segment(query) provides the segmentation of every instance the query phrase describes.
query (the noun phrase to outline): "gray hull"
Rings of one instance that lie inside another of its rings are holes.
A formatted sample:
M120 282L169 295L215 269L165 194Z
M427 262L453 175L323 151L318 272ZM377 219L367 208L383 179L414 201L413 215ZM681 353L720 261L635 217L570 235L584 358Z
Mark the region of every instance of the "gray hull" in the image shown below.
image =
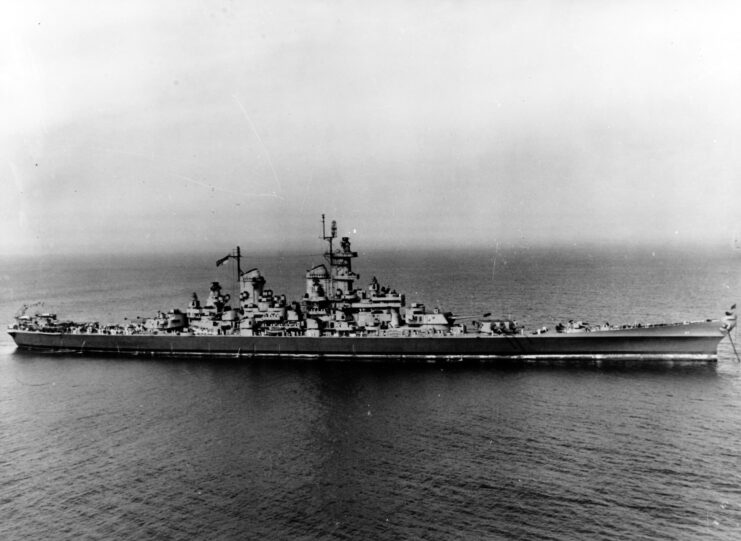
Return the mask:
M576 333L503 336L391 337L266 337L169 335L141 335L73 334L12 330L10 334L20 349L99 354L157 356L246 357L295 357L352 360L404 360L408 361L453 360L538 359L716 360L718 344L724 336L717 321L651 327Z

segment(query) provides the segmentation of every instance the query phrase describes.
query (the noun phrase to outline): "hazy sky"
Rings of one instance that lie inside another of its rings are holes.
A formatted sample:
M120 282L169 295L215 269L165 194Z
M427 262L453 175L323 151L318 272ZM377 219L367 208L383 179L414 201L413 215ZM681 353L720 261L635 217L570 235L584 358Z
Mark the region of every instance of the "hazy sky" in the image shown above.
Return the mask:
M212 250L239 244L244 248L316 246L321 212L339 221L341 233L353 232L357 247L453 244L473 245L565 243L726 243L741 232L741 14L738 2L616 1L253 1L74 1L6 2L0 11L0 253Z

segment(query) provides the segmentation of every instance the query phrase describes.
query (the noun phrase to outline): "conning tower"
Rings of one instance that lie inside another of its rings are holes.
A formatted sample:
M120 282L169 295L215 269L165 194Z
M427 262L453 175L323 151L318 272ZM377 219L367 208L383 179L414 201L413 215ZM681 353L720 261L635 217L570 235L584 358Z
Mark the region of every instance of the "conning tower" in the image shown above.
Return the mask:
M257 268L253 268L243 273L240 277L240 302L243 308L258 302L263 293L264 286L266 281Z

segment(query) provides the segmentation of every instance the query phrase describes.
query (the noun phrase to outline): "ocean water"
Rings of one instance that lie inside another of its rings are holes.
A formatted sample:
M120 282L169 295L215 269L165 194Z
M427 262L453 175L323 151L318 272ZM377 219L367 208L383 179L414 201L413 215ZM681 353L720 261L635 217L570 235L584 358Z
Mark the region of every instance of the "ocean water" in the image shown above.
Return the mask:
M0 349L0 539L740 539L741 528L741 368L727 339L721 343L718 363L605 363L448 366L434 365L407 366L234 360L149 360L16 352L8 335L1 336ZM741 297L741 258L727 252L565 250L362 253L356 267L364 285L375 275L381 283L405 291L408 299L462 313L510 316L532 327L569 319L619 323L715 318ZM229 284L231 268L215 269L213 256L76 257L0 259L0 320L9 322L21 303L45 299L44 309L68 318L111 322L185 305L194 290L204 299L212 280ZM321 259L308 254L263 254L246 259L242 268L260 267L273 290L298 298L303 288L302 272Z

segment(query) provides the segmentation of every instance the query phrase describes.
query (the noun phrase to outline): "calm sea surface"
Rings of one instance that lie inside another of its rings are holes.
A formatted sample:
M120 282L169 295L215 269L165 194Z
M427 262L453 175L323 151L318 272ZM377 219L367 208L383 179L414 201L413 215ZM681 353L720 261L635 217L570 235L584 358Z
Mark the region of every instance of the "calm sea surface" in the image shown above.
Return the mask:
M0 539L741 539L741 369L726 338L717 363L591 364L531 364L511 366L406 366L295 362L119 359L16 352L8 335L2 335L0 349ZM718 318L731 303L741 301L741 258L728 253L655 251L502 251L430 253L362 253L356 266L364 286L373 276L431 307L439 305L458 313L510 316L533 327L570 319L617 323ZM193 290L204 300L211 280L230 283L229 268L214 268L215 256L0 258L0 319L7 323L22 303L39 300L64 318L111 322L186 305ZM274 291L296 298L302 293L304 271L321 258L307 255L273 254L247 259L242 268L260 267Z

